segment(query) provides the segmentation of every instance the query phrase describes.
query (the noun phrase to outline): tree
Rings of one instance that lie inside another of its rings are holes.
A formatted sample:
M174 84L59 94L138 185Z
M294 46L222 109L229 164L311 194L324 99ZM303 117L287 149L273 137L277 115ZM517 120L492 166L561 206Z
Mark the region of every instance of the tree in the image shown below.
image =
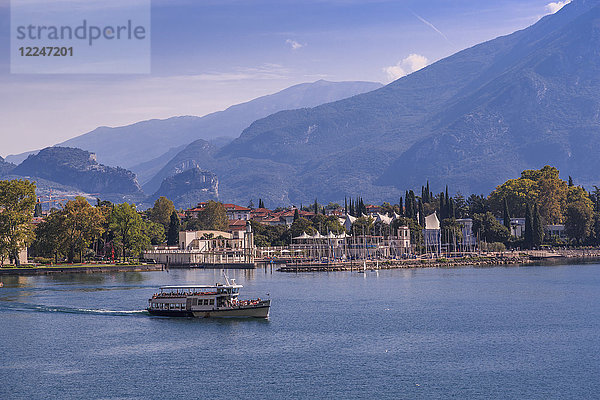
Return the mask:
M405 215L404 212L403 199L404 198L400 197L399 204L399 214L400 216L404 216Z
M255 221L250 221L254 235L254 242L257 247L265 247L284 246L290 243L290 233L286 226L280 225L275 226L263 225Z
M510 215L508 207L508 203L506 199L506 197L503 202L503 224L509 231L510 233L511 229L511 226Z
M167 246L173 246L178 245L179 241L180 221L179 217L176 211L173 211L171 214L167 237Z
M591 233L591 229L593 213L592 209L584 202L575 202L568 205L566 211L565 229L568 236L575 240L580 245L584 242Z
M441 223L442 242L447 244L451 244L460 243L462 240L462 227L460 223L454 218L446 218Z
M160 224L164 227L166 231L169 227L170 221L170 217L172 213L175 209L173 202L161 195L155 202L153 207L149 211L149 217L150 221Z
M299 217L299 213L298 209L295 209L294 212L293 221L296 221L300 216Z
M145 236L149 239L151 244L155 246L165 242L165 230L162 224L159 224L149 220L148 221L144 221L143 232Z
M225 208L222 203L210 200L204 208L199 214L198 217L201 229L225 231L229 228L229 221L226 212Z
M312 223L307 218L301 217L292 223L290 228L290 232L292 237L296 237L300 236L304 233L309 235L313 235L316 231Z
M38 201L36 203L34 211L34 217L42 217L42 206L38 199Z
M472 231L475 236L479 235L479 238L489 243L500 242L507 242L510 236L510 234L507 228L498 222L498 221L491 212L487 212L484 214L476 214L472 216L473 224Z
M70 263L74 262L76 253L80 255L79 260L83 263L83 250L92 244L104 231L104 216L98 208L92 207L84 197L76 197L76 199L67 202L62 210L54 213L57 220L55 226L57 230L53 233L58 236L59 248Z
M372 230L374 225L374 221L372 217L368 216L362 216L364 217L357 218L352 225L353 234L360 235L366 235L370 234L371 230Z
M314 214L318 214L318 210L319 208L318 203L316 197L314 203L313 207L314 209Z
M573 180L571 176L569 176L568 179L568 185L569 187L573 187L574 185Z
M15 262L16 267L20 265L19 256L19 252L29 244L31 243L34 237L34 232L31 223L35 207L37 201L35 191L36 187L34 183L27 180L13 180L9 181L0 181L0 264L2 266L6 257L12 258Z
M459 192L457 192L457 193L454 197L454 202L455 214L456 218L460 218L458 219L465 218L468 214L468 207L465 199L463 195Z
M264 203L262 199L259 199L259 204L258 208L265 208L265 207Z
M541 245L543 241L544 237L544 232L542 218L539 211L537 204L535 204L533 210L532 214L533 218L532 225L532 244L537 247Z
M533 245L533 217L531 207L529 204L527 204L525 214L525 225L524 240L524 244L526 248L531 248Z
M141 217L137 212L135 206L126 203L115 206L110 218L110 229L114 232L115 243L120 251L124 262L127 255L138 255L149 246L150 242L149 238L144 233L144 224Z
M476 214L480 214L485 213L489 211L488 202L486 198L482 195L471 194L466 201L466 205L468 209L469 216L472 216Z

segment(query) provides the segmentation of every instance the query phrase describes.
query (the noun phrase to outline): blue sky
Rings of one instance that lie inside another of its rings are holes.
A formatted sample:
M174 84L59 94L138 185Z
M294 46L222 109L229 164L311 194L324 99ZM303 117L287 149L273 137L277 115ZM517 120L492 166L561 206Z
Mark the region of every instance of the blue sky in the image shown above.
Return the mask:
M398 0L394 1L326 0L152 0L151 53L151 74L131 75L26 75L10 74L10 15L9 0L0 0L0 116L1 120L0 155L4 156L55 144L103 125L117 126L153 118L165 118L177 115L202 115L285 88L294 84L322 79L335 81L356 80L387 82L475 44L527 27L543 16L558 9L562 4L545 0Z

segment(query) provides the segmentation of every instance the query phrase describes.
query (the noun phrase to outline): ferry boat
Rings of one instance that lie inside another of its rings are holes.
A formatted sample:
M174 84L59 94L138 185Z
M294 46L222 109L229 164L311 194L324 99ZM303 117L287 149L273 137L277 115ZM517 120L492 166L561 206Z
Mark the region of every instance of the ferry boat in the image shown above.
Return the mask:
M217 317L242 317L269 318L270 300L255 299L251 300L238 300L239 291L243 286L235 283L233 278L231 284L227 278L227 284L176 286L165 286L160 288L158 293L154 294L149 300L148 312L152 315L178 317L198 317L202 318Z

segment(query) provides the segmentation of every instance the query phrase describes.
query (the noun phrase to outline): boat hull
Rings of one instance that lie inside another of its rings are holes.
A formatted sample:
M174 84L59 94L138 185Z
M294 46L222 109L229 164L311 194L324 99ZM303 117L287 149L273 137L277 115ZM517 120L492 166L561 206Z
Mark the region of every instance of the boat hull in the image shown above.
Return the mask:
M215 318L226 317L237 317L260 318L268 318L270 309L270 301L266 300L254 305L250 305L237 307L206 310L170 310L148 309L148 312L152 315L158 316L177 317Z

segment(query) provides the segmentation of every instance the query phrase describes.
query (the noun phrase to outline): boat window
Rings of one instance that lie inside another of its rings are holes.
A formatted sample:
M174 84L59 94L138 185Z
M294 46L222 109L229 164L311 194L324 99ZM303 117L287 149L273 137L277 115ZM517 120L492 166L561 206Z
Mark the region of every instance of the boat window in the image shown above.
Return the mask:
M209 302L210 305L214 305L214 299L211 299Z
M208 305L208 299L204 299L203 305L204 303L204 305Z

